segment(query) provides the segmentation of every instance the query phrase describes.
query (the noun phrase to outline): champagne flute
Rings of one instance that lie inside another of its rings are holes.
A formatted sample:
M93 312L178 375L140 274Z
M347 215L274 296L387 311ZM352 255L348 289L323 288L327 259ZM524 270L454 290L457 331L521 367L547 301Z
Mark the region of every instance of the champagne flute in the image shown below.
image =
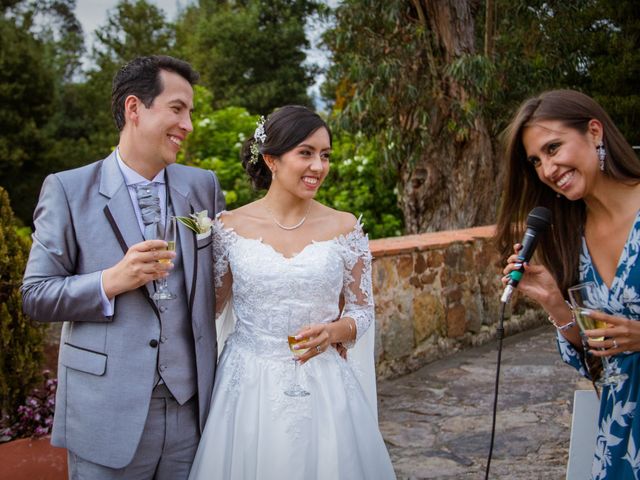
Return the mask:
M299 384L299 362L298 357L304 354L309 349L293 349L296 345L307 340L306 338L296 339L295 337L302 328L309 325L309 314L292 313L288 310L287 321L287 329L288 343L290 350L294 356L293 360L294 364L294 382L286 389L284 393L289 396L296 397L304 397L311 394Z
M163 240L167 242L167 246L166 250L171 251L176 251L176 218L172 216L167 219L167 220L164 230L161 234L159 239ZM175 299L178 297L169 290L166 277L158 279L156 292L151 297L157 302L164 300L170 300ZM160 259L159 262L168 264L172 261L169 259Z
M568 289L569 296L574 309L576 319L581 331L606 328L609 326L605 321L595 319L587 315L590 310L604 310L604 306L599 297L598 287L592 282L587 282L573 286ZM601 357L603 367L603 372L600 379L595 383L599 386L615 385L628 378L628 375L620 372L613 366L608 357L605 356ZM599 341L603 341L605 336L596 338L590 337L594 340Z

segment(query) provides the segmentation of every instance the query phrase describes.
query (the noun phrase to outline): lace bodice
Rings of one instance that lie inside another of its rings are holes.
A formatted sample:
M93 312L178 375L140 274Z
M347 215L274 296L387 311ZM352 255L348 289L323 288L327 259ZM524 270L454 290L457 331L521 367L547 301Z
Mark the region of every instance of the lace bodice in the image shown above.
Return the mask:
M286 326L282 320L285 315L302 315L308 317L308 323L330 322L341 316L353 318L356 323L356 338L360 338L372 322L374 313L371 279L371 257L367 239L359 219L350 233L329 240L310 243L298 254L290 258L284 256L260 239L246 238L225 227L218 217L213 226L215 261L214 265L217 309L221 311L231 296L237 320L236 330L267 342L270 337L279 345L286 336ZM339 307L341 294L345 300L342 314Z

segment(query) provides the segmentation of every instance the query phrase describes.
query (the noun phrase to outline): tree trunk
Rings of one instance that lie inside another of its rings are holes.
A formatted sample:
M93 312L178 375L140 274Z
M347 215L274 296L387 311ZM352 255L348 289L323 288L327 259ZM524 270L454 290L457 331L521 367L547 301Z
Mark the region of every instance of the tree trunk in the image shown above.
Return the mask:
M470 101L481 101L471 97L465 88L444 72L447 66L464 55L473 55L477 53L475 42L475 28L471 2L463 0L414 0L413 4L417 11L417 22L426 22L425 27L431 34L430 45L425 48L429 71L436 73L436 78L432 78L435 93L430 117L429 134L431 140L425 150L419 154L413 163L405 162L400 166L401 202L407 233L413 233L471 227L494 222L497 199L497 169L486 121L479 115L463 126L456 105L464 106ZM452 121L456 122L452 130Z

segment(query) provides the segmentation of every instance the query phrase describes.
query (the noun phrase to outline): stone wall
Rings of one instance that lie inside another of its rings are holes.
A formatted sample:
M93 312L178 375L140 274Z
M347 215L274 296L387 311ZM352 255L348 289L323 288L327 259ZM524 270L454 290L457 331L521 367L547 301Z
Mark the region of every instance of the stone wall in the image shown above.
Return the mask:
M494 233L493 225L468 229L375 240L370 241L373 258L373 286L376 305L376 359L378 378L386 378L410 372L434 360L451 354L465 347L480 345L494 340L500 305L502 264L491 240ZM544 320L540 312L515 294L504 326L507 335L540 325Z

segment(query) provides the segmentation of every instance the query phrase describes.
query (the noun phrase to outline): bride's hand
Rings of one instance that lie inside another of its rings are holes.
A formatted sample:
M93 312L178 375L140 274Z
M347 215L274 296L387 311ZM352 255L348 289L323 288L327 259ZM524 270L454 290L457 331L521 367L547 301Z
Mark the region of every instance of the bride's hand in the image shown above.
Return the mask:
M296 337L305 339L305 341L296 345L298 350L309 349L298 358L301 364L303 364L312 358L322 353L329 348L330 348L333 343L337 343L333 336L332 323L321 323L319 324L313 324L301 330Z

